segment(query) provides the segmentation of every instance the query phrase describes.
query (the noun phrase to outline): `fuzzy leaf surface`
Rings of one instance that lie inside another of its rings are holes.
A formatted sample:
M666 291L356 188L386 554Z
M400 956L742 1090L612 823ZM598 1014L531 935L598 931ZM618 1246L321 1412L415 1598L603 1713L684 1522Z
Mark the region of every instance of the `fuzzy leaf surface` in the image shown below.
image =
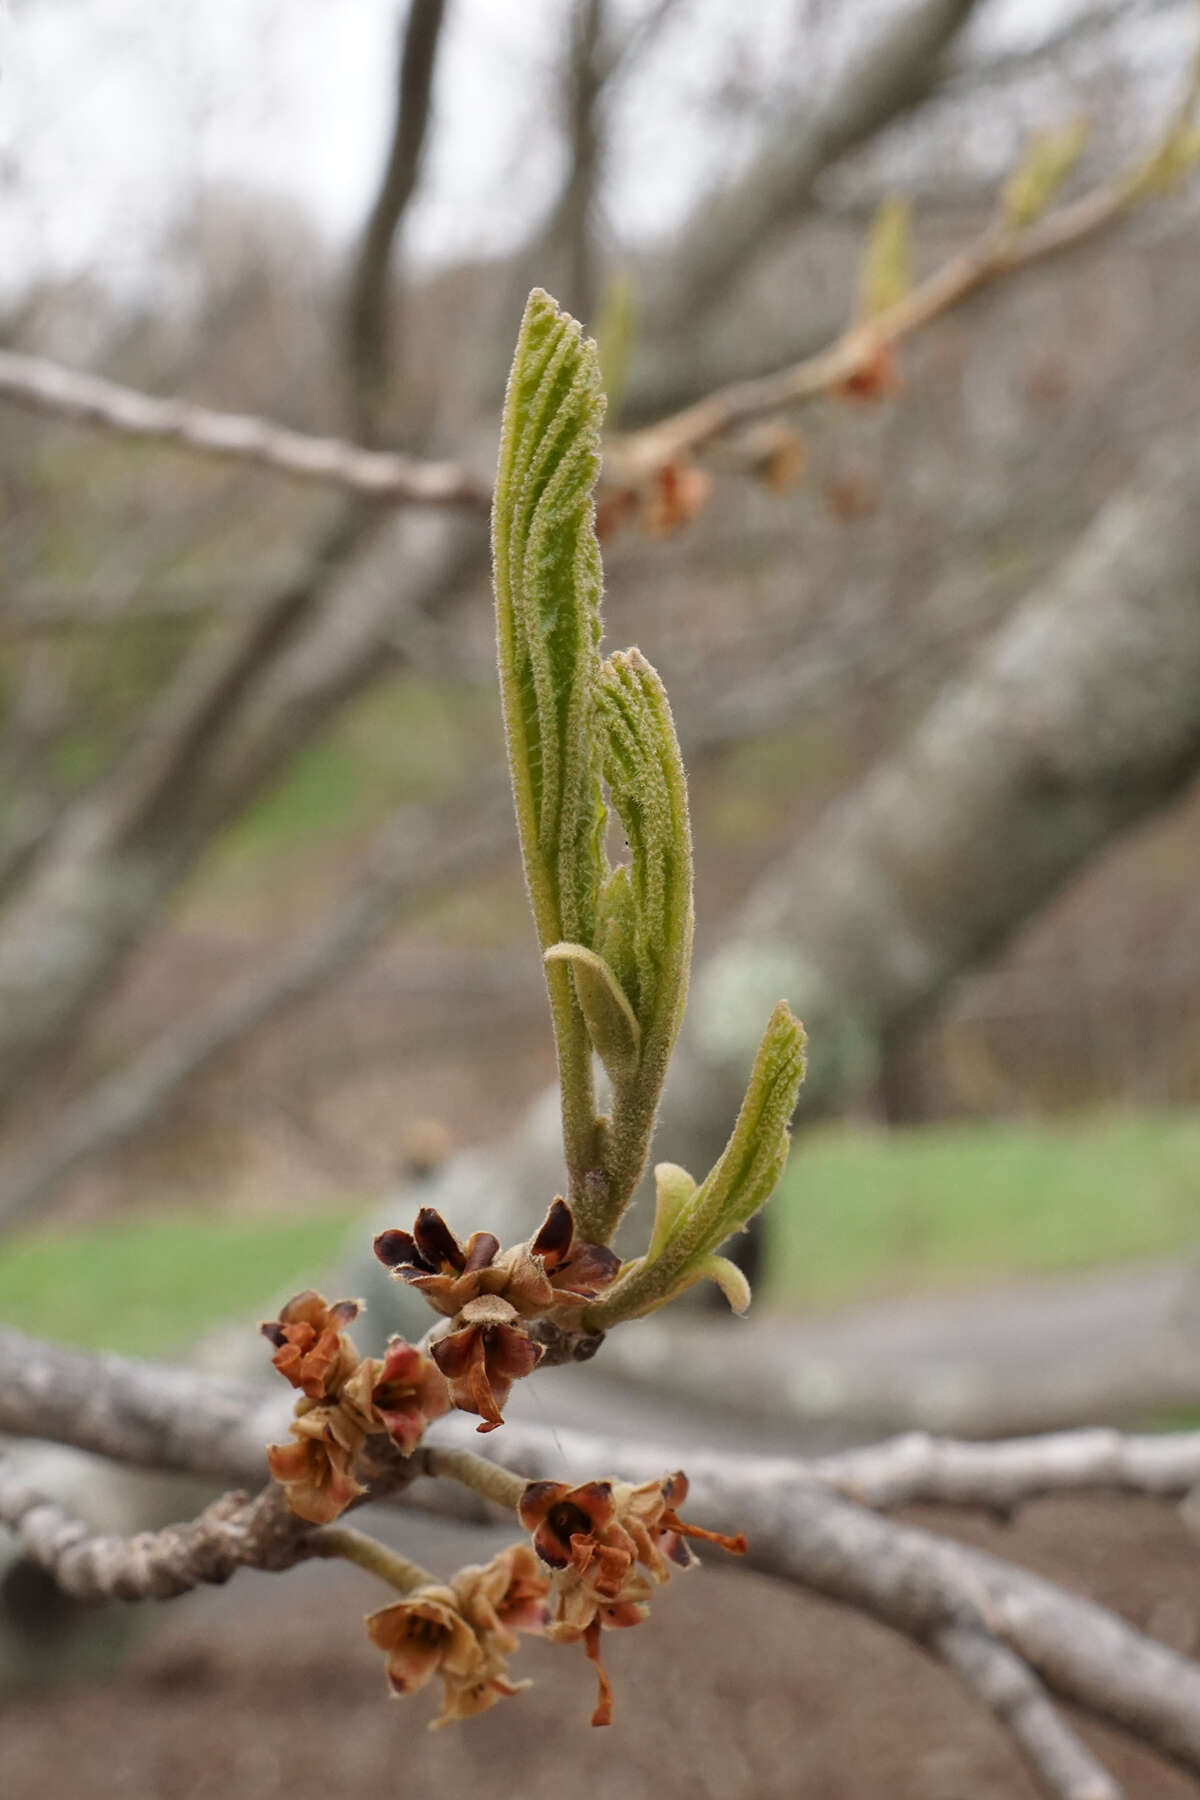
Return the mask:
M526 307L506 393L493 513L493 544L499 666L509 758L526 874L543 951L561 940L591 943L602 870L603 809L592 729L593 692L599 663L601 571L592 496L599 466L599 433L604 410L595 347L545 293L535 288Z

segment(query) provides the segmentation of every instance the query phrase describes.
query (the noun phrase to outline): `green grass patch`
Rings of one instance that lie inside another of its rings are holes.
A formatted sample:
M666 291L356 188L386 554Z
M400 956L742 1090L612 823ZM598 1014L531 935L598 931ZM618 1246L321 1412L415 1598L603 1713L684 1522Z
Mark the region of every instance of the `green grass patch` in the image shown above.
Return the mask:
M768 1210L768 1267L761 1297L781 1308L825 1308L869 1297L968 1288L999 1279L1076 1271L1194 1250L1200 1242L1200 1113L1169 1115L1102 1115L1031 1125L992 1123L881 1133L838 1127L801 1135L780 1192ZM309 1217L239 1219L178 1212L59 1234L46 1230L0 1244L0 1320L25 1331L90 1348L165 1355L185 1350L195 1336L229 1321L249 1331L278 1294L319 1282L343 1249L356 1214L346 1210Z
M197 1334L232 1321L250 1332L278 1293L316 1284L343 1246L355 1215L345 1211L311 1217L236 1219L185 1213L116 1222L85 1231L40 1232L0 1244L0 1321L15 1328L89 1349L105 1349L134 1354L167 1354L184 1351Z
M784 1182L767 1211L768 1295L778 1305L828 1306L870 1296L969 1286L1014 1276L1062 1273L1195 1250L1200 1244L1200 1113L1096 1114L1040 1123L990 1122L884 1133L839 1127L799 1135Z

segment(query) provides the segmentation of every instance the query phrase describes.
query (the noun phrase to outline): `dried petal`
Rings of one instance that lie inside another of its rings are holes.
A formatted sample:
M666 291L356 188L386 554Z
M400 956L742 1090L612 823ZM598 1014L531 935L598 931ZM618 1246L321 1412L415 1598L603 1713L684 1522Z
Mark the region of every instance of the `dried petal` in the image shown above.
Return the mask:
M267 1446L267 1461L272 1477L284 1487L291 1511L314 1524L329 1524L366 1490L353 1476L353 1465L364 1438L340 1406L313 1407L294 1420L290 1428L294 1443Z
M275 1348L273 1364L284 1377L310 1399L320 1401L336 1396L359 1363L358 1351L344 1333L362 1309L360 1302L347 1300L329 1304L313 1289L294 1296L283 1308L277 1320L263 1323L259 1330Z
M450 1385L451 1398L458 1409L478 1414L484 1422L477 1429L488 1432L504 1423L500 1409L508 1397L513 1381L532 1373L545 1351L533 1343L520 1325L515 1309L506 1301L494 1296L480 1296L461 1309L462 1328L431 1344L430 1353Z
M485 1659L474 1632L458 1610L455 1595L449 1587L430 1587L367 1616L366 1623L371 1640L387 1653L387 1676L393 1692L400 1696L420 1689L438 1670L465 1682L483 1671Z

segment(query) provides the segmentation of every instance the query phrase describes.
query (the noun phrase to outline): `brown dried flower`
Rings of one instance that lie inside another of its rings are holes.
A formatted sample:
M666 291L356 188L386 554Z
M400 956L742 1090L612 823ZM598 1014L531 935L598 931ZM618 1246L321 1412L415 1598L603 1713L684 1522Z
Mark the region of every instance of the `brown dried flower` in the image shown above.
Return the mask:
M566 1307L580 1308L611 1284L621 1267L621 1258L607 1246L576 1240L573 1211L562 1197L555 1197L538 1232L527 1243L505 1252L499 1264L508 1270L508 1281L500 1291L523 1317L537 1317Z
M679 1472L639 1485L597 1480L577 1486L546 1481L527 1484L517 1509L522 1522L531 1533L534 1551L553 1572L551 1582L553 1616L548 1635L559 1642L582 1641L597 1670L600 1693L592 1724L609 1724L612 1714L612 1694L599 1649L601 1630L633 1626L645 1618L653 1581L667 1581L673 1563L686 1568L694 1559L684 1539L703 1538L738 1554L746 1550L744 1537L725 1537L682 1522L675 1509L687 1497L687 1478Z
M473 1629L459 1611L456 1596L449 1586L430 1586L367 1616L366 1623L370 1639L387 1654L386 1674L394 1694L402 1696L421 1689L437 1671L457 1681L467 1681L481 1674L485 1665L484 1654Z
M610 1284L620 1269L620 1258L605 1246L576 1241L572 1210L560 1196L553 1201L544 1222L532 1239L500 1254L498 1241L491 1233L475 1232L464 1247L433 1208L422 1208L411 1232L387 1230L374 1240L375 1254L396 1276L420 1291L438 1311L456 1318L471 1301L487 1296L503 1296L522 1317L534 1318L564 1307L580 1307Z
M275 1348L274 1367L310 1400L321 1401L337 1395L360 1361L358 1352L344 1332L363 1309L360 1301L345 1300L330 1304L314 1290L305 1290L287 1302L276 1321L263 1322L259 1330Z
M462 1614L468 1619L484 1647L510 1655L518 1648L517 1632L543 1633L551 1622L547 1598L551 1583L531 1545L521 1542L499 1552L486 1566L467 1565L453 1577L452 1584Z
M285 1488L290 1508L299 1516L317 1525L331 1524L365 1490L353 1475L353 1466L366 1435L341 1405L309 1405L299 1412L290 1427L294 1443L267 1446L267 1458L271 1476Z
M423 1437L428 1424L450 1411L451 1399L446 1380L432 1359L398 1335L390 1339L383 1359L364 1359L344 1388L342 1401L362 1419L367 1429L383 1429L405 1455L409 1455Z
M401 1696L423 1687L435 1672L441 1675L444 1687L443 1706L431 1729L486 1711L500 1699L520 1693L529 1683L512 1683L504 1659L518 1647L517 1631L544 1631L548 1616L545 1599L548 1583L528 1545L518 1544L500 1552L488 1565L462 1568L449 1586L430 1586L367 1617L367 1629L374 1643L387 1652L387 1675L394 1693Z
M493 1295L473 1299L463 1307L452 1333L430 1344L430 1353L450 1385L450 1395L457 1408L481 1416L480 1432L489 1432L504 1423L500 1410L507 1398L514 1380L528 1375L542 1358L543 1348L532 1342L520 1323L516 1310L508 1301Z
M677 1471L637 1486L623 1483L614 1483L613 1496L617 1519L634 1543L636 1560L649 1569L657 1581L666 1581L671 1573L670 1562L684 1569L695 1560L686 1540L694 1539L713 1543L732 1554L745 1554L747 1547L744 1535L730 1536L710 1531L680 1520L676 1509L686 1501L689 1484L683 1471Z
M423 1293L432 1306L447 1316L455 1317L466 1303L482 1294L497 1293L507 1284L507 1273L493 1266L500 1242L491 1233L475 1232L463 1247L440 1215L434 1208L421 1208L411 1233L395 1229L385 1231L374 1238L374 1253L395 1275Z

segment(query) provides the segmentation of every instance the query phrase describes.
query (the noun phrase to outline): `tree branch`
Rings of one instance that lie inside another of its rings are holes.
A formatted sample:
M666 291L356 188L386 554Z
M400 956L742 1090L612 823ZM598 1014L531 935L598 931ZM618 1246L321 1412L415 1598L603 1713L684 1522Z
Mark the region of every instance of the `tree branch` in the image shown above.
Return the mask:
M837 1459L741 1458L703 1452L688 1454L689 1513L746 1531L752 1565L877 1619L950 1664L1010 1731L1047 1794L1078 1800L1110 1800L1117 1791L1050 1708L1041 1688L1117 1727L1193 1772L1200 1772L1200 1666L1156 1643L1099 1606L984 1551L878 1517L829 1490L827 1472L836 1464L841 1487L856 1456L868 1471L887 1446ZM253 1479L263 1464L261 1444L285 1423L291 1395L282 1392L269 1401L257 1384L219 1382L198 1373L115 1358L93 1358L0 1330L0 1431L46 1436L141 1465ZM673 1460L660 1443L631 1445L575 1431L510 1422L488 1445L494 1463L525 1478L558 1478L563 1466L645 1480ZM1067 1486L1077 1492L1083 1467L1098 1480L1164 1495L1189 1490L1200 1468L1200 1433L1190 1433L1148 1458L1147 1441L1129 1440L1125 1454L1100 1456L1094 1434L1077 1434L1083 1455L1072 1459L1066 1437L1057 1445L1058 1467L1075 1467ZM1036 1446L961 1446L997 1460L999 1494L1011 1495L1014 1460L1036 1470L1036 1491L1050 1491L1049 1463ZM44 1521L44 1541L73 1553L78 1543L53 1513ZM436 1442L478 1442L463 1421L444 1421L435 1429ZM0 1508L18 1523L38 1516L28 1498L6 1501L0 1485ZM437 1490L412 1495L424 1506L454 1505ZM431 1466L456 1464L454 1451L433 1449Z
M852 326L822 350L779 372L727 385L639 430L610 438L605 445L604 482L615 487L641 486L666 465L762 418L805 404L854 380L884 348L896 345L1003 277L1073 248L1120 220L1150 190L1158 162L1195 109L1198 85L1193 81L1159 141L1134 169L1024 227L995 222L900 301L865 324ZM460 462L424 463L332 439L308 437L273 424L152 397L35 357L0 350L0 397L27 407L209 454L253 462L281 474L328 483L367 498L390 502L487 511L491 489ZM946 5L949 0L929 0L930 11Z
M374 451L331 437L314 437L253 416L224 413L172 398L157 398L95 376L67 369L45 358L0 349L0 397L29 409L142 440L169 444L210 457L262 467L303 481L322 483L365 498L397 504L461 507L485 513L490 499L489 486L461 463L425 462L393 452Z
M719 437L778 412L794 408L845 385L867 368L883 347L893 347L1003 277L1071 249L1116 223L1146 196L1161 158L1190 120L1200 96L1200 76L1193 76L1179 105L1151 150L1128 171L1023 227L999 218L898 302L863 324L851 326L829 346L778 373L722 387L678 412L606 445L605 468L608 479L636 484L677 457L694 452Z
M355 428L364 442L373 442L377 436L387 357L386 332L389 264L401 222L417 186L427 141L434 70L444 16L445 0L412 0L401 42L398 72L398 94L391 142L384 173L369 218L349 290L346 323L347 357L352 393Z
M899 11L883 31L870 33L869 47L854 61L832 95L815 108L810 93L776 129L771 143L738 181L700 208L669 256L669 284L650 309L652 327L665 338L686 324L689 334L782 227L807 210L817 181L824 171L922 101L941 79L946 67L944 53L974 10L974 0L922 0Z
M205 1584L223 1584L240 1567L282 1571L315 1554L311 1540L313 1528L290 1511L281 1488L268 1487L252 1501L243 1491L224 1494L193 1520L128 1538L100 1534L24 1483L0 1455L0 1523L13 1532L23 1555L51 1576L63 1591L80 1601L170 1599Z
M1015 1739L1030 1769L1046 1793L1058 1800L1121 1800L1122 1790L1051 1705L1045 1690L1024 1661L989 1635L966 1626L948 1625L932 1634L931 1647Z
M1200 1485L1200 1432L1131 1434L1090 1428L985 1444L941 1438L914 1431L870 1447L816 1459L810 1472L848 1498L876 1509L891 1510L917 1504L978 1507L1006 1515L1029 1501L1046 1495L1107 1490L1165 1500L1183 1500Z

